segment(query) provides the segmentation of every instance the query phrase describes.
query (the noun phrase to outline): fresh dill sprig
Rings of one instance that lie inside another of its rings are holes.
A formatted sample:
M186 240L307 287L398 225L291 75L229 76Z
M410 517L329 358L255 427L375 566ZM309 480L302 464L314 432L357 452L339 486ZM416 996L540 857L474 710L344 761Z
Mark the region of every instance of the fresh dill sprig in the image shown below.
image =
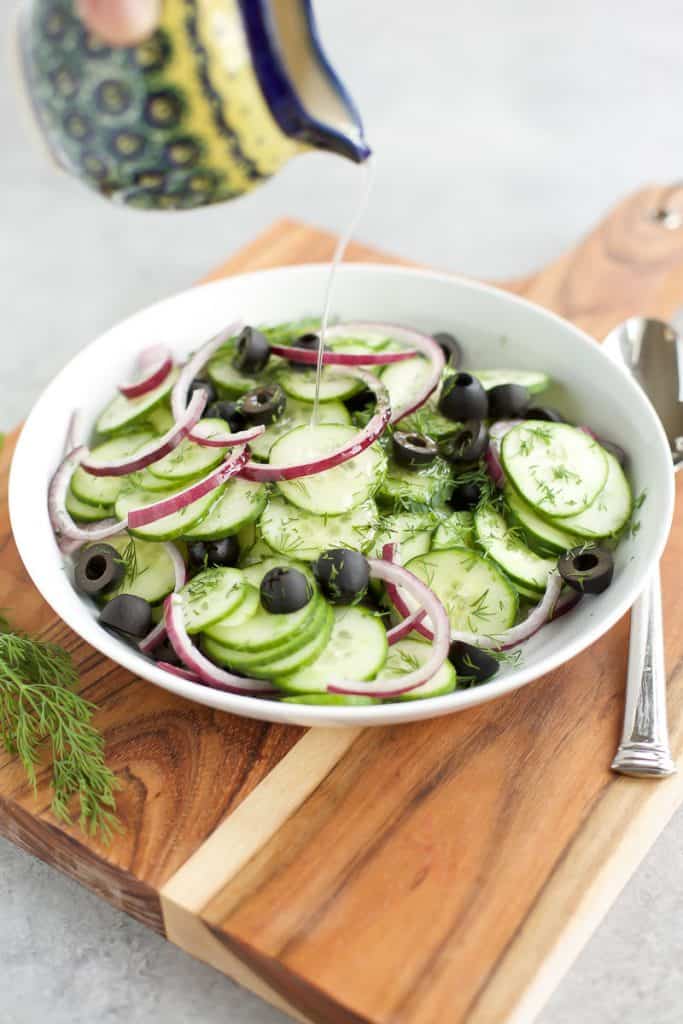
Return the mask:
M70 806L72 799L77 796L80 804L79 822L83 830L107 842L120 827L116 814L115 790L120 786L119 780L105 764L102 736L92 724L93 705L75 692L78 677L70 655L58 646L12 631L5 617L0 614L0 742L7 752L18 757L33 789L37 789L37 769L45 741L49 742L52 750L52 812L66 824L72 821Z

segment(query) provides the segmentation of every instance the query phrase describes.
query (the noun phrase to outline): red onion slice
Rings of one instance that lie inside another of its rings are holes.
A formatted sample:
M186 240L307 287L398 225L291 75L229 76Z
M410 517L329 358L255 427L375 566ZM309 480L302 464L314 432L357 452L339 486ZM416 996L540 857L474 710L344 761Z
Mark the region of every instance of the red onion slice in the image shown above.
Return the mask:
M83 417L82 410L77 409L72 412L69 422L63 452L65 457L76 448L85 445L85 436L83 426Z
M154 346L143 350L138 361L138 376L135 380L119 385L119 390L125 397L132 399L143 395L161 385L168 376L173 368L173 359L169 349L164 346Z
M419 354L417 348L394 352L358 353L327 351L323 352L323 364L327 366L381 366L404 361ZM314 350L306 350L292 346L276 345L271 344L270 348L273 353L295 363L317 365L318 353ZM329 338L329 330L326 337Z
M388 582L385 586L387 596L397 612L402 616L404 622L415 615L410 609L395 584ZM430 641L433 639L433 631L423 622L424 614L420 614L414 622L412 629ZM391 542L384 545L382 551L382 557L386 562L395 563L397 552L397 545Z
M88 457L83 459L82 468L94 476L123 476L143 469L157 461L177 447L187 435L190 430L200 419L205 408L208 396L205 390L199 389L194 393L190 403L166 434L150 442L132 455L115 462L101 463Z
M275 482L281 480L290 480L320 473L346 462L358 455L372 444L382 434L391 418L391 409L388 391L378 378L372 374L359 368L350 368L347 375L359 378L376 396L376 411L366 426L356 435L339 448L325 456L305 463L275 466L248 461L240 474L248 479L258 482Z
M75 549L73 545L64 545L63 541L72 541L81 543L101 541L125 529L125 522L109 519L86 525L77 525L66 509L66 500L72 475L89 451L85 445L76 448L66 455L51 480L48 491L48 511L51 524L60 546L64 553L70 553Z
M157 662L157 666L165 671L189 682L200 683L201 681L198 675L180 666L177 666L164 661Z
M419 604L429 618L433 628L433 641L430 656L424 664L414 671L389 679L365 682L345 680L335 680L327 685L327 692L357 695L367 695L387 698L396 696L416 688L430 679L441 667L448 656L450 644L450 623L444 606L435 594L419 579L403 567L380 559L368 558L371 578L404 588Z
M398 624L387 631L387 641L389 646L392 646L400 640L409 635L424 618L426 613L421 607L408 615Z
M500 420L493 423L489 429L489 444L485 456L485 460L488 472L496 486L502 489L505 485L506 479L500 456L500 448L502 440L508 432L523 421L519 420Z
M175 513L214 490L240 471L246 461L247 457L245 449L241 449L229 460L223 463L202 479L191 484L183 490L146 506L128 512L127 526L132 529L143 527Z
M275 691L270 683L264 680L244 678L221 669L207 658L196 648L186 630L182 598L175 593L166 598L164 606L164 616L169 639L177 655L188 669L198 677L200 681L217 689L246 696L258 694L267 694Z
M217 447L226 448L246 444L263 434L267 428L263 425L257 425L239 432L233 433L216 434L209 437L205 437L191 430L188 435L190 440L201 446L208 447Z
M222 330L203 345L190 357L180 373L171 393L171 406L174 419L179 420L184 413L188 404L188 394L191 383L215 352L232 337L240 332L244 326L242 321L236 321Z
M150 654L166 639L166 627L163 619L157 623L149 633L139 642L138 647L141 652L145 654Z
M171 542L164 542L163 545L172 563L175 576L174 593L178 593L185 584L187 577L187 572L184 560L176 545ZM138 646L142 653L148 654L157 648L166 638L166 627L163 617L146 637L141 640Z

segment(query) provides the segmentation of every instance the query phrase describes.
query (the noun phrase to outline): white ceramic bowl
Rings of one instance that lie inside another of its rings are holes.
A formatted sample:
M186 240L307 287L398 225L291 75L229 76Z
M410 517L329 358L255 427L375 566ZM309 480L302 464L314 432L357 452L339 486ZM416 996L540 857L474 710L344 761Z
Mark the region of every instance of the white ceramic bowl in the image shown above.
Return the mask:
M429 700L362 707L299 706L223 693L170 675L97 625L94 608L72 589L50 527L46 505L47 484L61 457L69 417L75 405L82 407L89 427L119 381L128 377L141 346L163 340L180 358L237 316L254 323L286 321L320 313L327 276L326 266L312 265L254 273L195 288L146 309L103 334L67 365L43 393L25 424L13 461L10 484L10 512L15 541L34 583L54 610L93 647L148 681L194 701L248 717L300 725L372 725L406 722L448 713L502 696L560 665L593 643L626 612L643 586L648 571L660 557L670 528L673 505L673 472L665 435L652 407L624 369L613 363L590 337L553 314L492 287L430 272L372 265L342 266L335 285L333 308L336 317L397 322L431 331L452 330L463 344L468 368L504 366L545 370L556 383L542 399L627 449L632 488L649 496L641 512L641 529L619 545L613 584L602 596L584 599L574 611L544 628L524 646L520 665L502 667L495 679L485 685Z

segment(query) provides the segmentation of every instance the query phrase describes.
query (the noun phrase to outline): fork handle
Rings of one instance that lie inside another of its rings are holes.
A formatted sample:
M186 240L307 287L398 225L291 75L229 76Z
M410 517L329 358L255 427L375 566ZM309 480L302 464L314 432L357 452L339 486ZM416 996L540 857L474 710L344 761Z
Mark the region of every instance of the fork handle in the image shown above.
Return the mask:
M664 658L660 573L658 564L641 595L634 604L631 614L630 639L624 722L621 742L611 766L615 772L630 776L656 778L672 775L677 770L669 749L666 704L666 674Z

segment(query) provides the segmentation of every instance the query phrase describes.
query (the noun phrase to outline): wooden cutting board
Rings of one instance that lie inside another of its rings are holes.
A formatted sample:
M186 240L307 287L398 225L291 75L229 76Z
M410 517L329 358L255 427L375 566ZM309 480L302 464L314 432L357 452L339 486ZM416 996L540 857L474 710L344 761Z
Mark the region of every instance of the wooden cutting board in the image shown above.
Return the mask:
M402 727L365 730L305 730L242 720L175 698L106 661L60 622L28 581L9 532L6 497L11 438L0 463L0 607L11 607L16 624L66 646L79 664L82 692L98 705L97 723L106 736L108 759L123 783L119 805L126 832L107 849L52 819L45 769L35 798L14 758L0 754L0 829L11 841L67 873L191 953L207 961L300 1020L334 1024L491 1024L530 1021L683 798L683 774L656 783L615 777L608 769L620 731L628 636L627 620L571 663L504 699L446 718ZM538 274L507 286L570 318L599 337L628 314L668 315L683 301L683 230L650 217L660 192L652 187L624 201L574 250ZM683 754L683 589L683 520L678 513L662 567L673 750ZM294 222L280 222L211 276L330 257L332 236ZM392 260L355 244L350 259ZM647 514L658 512L654 494Z

